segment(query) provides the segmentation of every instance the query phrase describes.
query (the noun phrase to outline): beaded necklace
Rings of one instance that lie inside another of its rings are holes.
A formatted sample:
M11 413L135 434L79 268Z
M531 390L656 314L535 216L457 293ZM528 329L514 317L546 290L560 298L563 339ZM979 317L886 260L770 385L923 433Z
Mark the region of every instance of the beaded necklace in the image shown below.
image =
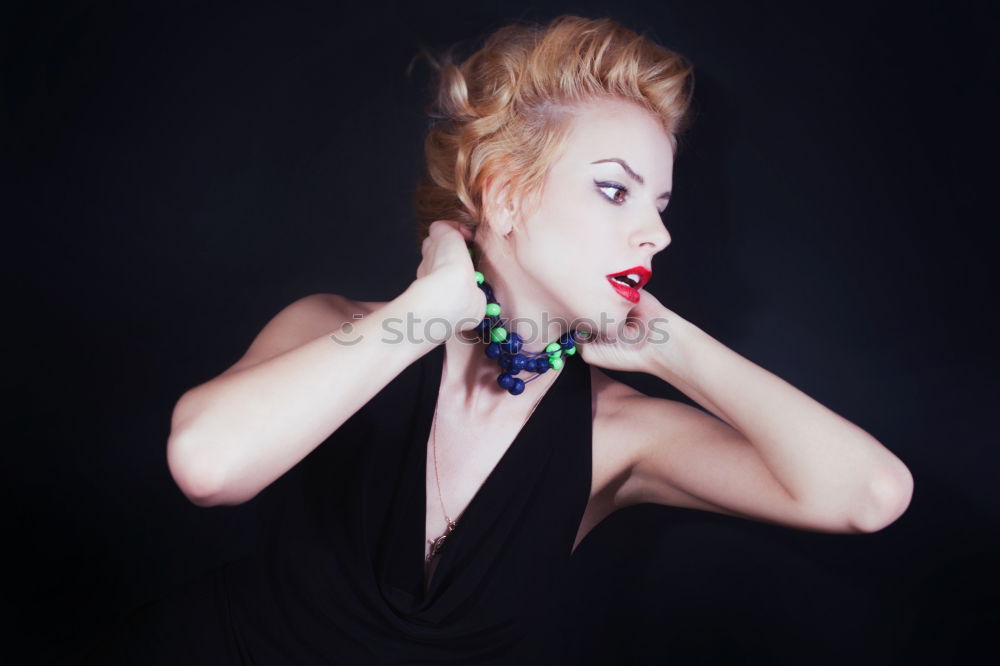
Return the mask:
M523 392L525 384L536 379L550 369L559 370L563 367L565 358L577 353L574 338L575 330L560 336L557 341L550 342L541 352L529 352L522 349L523 339L516 333L507 331L504 320L500 317L501 307L483 273L477 270L474 275L478 286L485 294L487 301L484 319L473 329L480 334L482 341L488 343L485 352L486 356L497 361L501 371L497 378L497 383L512 395L518 395ZM525 381L515 376L523 370L536 374ZM469 248L470 256L474 252Z

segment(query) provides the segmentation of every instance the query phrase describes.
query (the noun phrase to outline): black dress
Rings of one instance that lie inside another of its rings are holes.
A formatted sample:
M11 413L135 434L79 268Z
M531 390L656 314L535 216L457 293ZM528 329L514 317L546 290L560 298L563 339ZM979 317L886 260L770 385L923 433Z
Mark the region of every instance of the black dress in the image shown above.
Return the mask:
M440 345L408 367L275 485L281 505L268 536L252 557L227 564L133 619L128 636L115 647L120 654L133 649L135 662L119 656L120 663L305 664L493 664L556 663L560 640L553 618L558 591L590 493L592 456L590 368L579 357L569 358L545 396L468 505L444 547L425 595L424 574L426 449L441 376L445 346Z

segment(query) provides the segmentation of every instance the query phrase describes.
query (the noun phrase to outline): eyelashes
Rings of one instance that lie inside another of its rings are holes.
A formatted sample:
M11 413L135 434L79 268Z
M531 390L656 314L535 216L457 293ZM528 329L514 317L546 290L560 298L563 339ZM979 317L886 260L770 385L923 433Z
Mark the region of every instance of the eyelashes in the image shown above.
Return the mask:
M629 190L626 186L613 182L594 182L603 197L615 205L623 205L626 201L629 194ZM609 189L615 190L615 195L609 196L602 191ZM666 208L663 210L657 210L661 216L666 214ZM616 199L618 193L622 193L622 199Z
M625 199L619 200L613 196L609 196L603 193L603 190L608 189L612 189L616 190L616 196L619 191L627 197L629 192L628 188L617 183L609 182L595 182L595 184L604 197L616 205L620 205L624 203Z

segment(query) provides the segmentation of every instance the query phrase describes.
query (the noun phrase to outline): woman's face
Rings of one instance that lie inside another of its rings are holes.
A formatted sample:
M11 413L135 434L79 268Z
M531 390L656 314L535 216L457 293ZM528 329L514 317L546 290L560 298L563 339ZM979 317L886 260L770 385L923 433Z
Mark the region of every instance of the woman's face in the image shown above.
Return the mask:
M671 239L661 219L672 185L673 149L668 135L654 115L630 103L602 100L584 107L574 119L562 153L549 171L537 207L522 222L521 233L514 234L513 251L516 261L529 279L547 293L541 296L568 317L594 320L594 330L606 335L622 322L635 303L609 282L608 276L638 266L651 270L651 256L667 247ZM606 313L611 325L600 323L601 313Z

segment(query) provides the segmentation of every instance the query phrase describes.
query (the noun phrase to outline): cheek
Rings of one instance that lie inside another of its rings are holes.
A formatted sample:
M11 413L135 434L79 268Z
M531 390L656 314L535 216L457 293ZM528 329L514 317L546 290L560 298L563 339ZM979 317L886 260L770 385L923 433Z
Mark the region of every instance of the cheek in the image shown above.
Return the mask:
M584 305L594 297L594 291L600 289L612 258L611 249L615 240L611 237L609 221L594 204L583 199L578 191L571 196L565 194L560 200L552 190L549 197L529 220L530 242L520 249L518 260L535 280L541 281L550 289L567 297L578 293Z
M553 278L558 278L561 287L573 288L575 282L579 281L578 288L590 282L593 275L603 276L602 269L607 266L612 239L602 230L606 228L606 220L597 220L592 208L577 206L578 211L570 207L561 209L558 221L550 227L555 233L548 234L543 243L539 245L541 257L548 265L546 272Z

